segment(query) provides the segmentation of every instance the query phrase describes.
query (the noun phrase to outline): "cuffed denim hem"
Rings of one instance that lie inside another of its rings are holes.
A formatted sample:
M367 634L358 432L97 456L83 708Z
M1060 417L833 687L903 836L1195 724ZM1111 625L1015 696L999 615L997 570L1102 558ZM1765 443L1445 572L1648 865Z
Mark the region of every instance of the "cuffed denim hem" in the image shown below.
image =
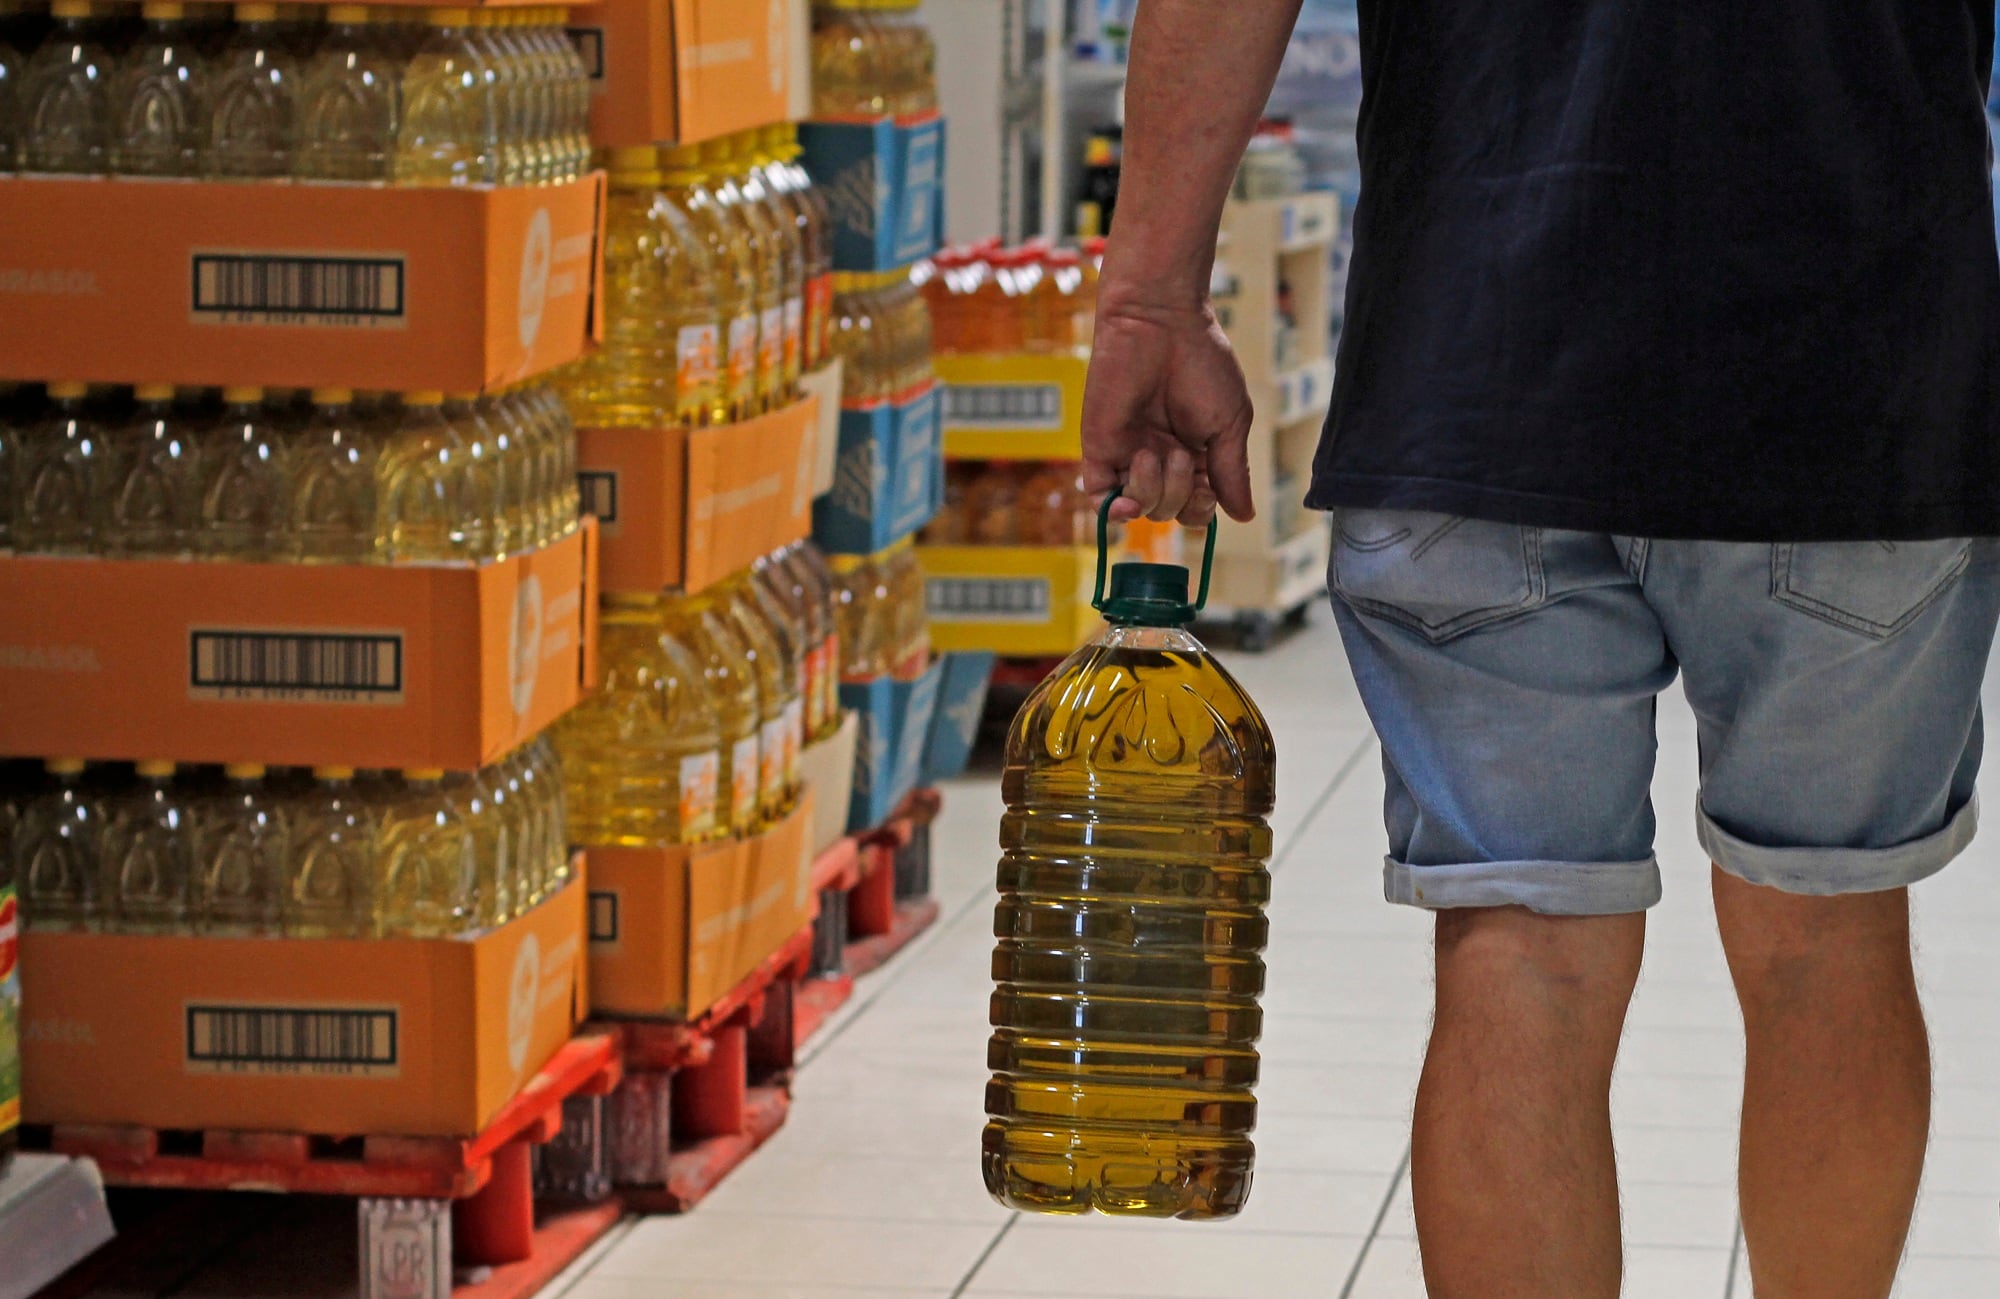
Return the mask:
M1641 860L1621 862L1516 861L1427 866L1416 866L1385 858L1384 881L1385 896L1389 902L1435 910L1519 905L1541 914L1577 916L1625 914L1644 911L1658 902L1663 892L1657 859L1651 856Z
M1825 896L1882 891L1905 887L1937 873L1969 845L1977 829L1978 801L1976 794L1938 832L1906 843L1878 849L1823 847L1764 847L1743 841L1718 826L1697 806L1697 832L1700 845L1719 868L1747 882L1801 895Z

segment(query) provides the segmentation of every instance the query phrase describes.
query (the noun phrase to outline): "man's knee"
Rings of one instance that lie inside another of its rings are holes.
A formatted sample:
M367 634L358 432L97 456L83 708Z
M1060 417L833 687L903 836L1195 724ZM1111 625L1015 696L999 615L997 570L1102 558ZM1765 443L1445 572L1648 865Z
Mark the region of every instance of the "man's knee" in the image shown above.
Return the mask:
M1804 896L1746 882L1716 868L1712 877L1718 927L1735 985L1746 1011L1806 1009L1855 994L1871 995L1901 991L1910 979L1910 941L1907 891L1903 889L1832 896Z
M1615 1040L1636 981L1643 950L1644 914L1552 918L1518 907L1440 910L1436 923L1438 995L1440 1017L1458 1008L1478 1007L1488 1015L1515 1020L1545 1018L1567 1030L1607 1027Z

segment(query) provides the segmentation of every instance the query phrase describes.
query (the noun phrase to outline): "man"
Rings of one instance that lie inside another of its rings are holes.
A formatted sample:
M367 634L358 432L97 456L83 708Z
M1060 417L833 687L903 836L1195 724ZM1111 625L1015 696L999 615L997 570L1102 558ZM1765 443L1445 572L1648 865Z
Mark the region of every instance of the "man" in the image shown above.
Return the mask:
M1436 911L1436 1017L1415 1108L1412 1178L1425 1273L1433 1299L1614 1299L1622 1255L1607 1089L1659 876L1651 847L1654 697L1681 671L1701 729L1700 835L1748 1040L1738 1194L1757 1299L1881 1299L1891 1291L1924 1161L1930 1097L1928 1043L1911 969L1905 886L1944 867L1973 834L1981 681L2000 604L2000 512L2000 305L1983 104L1994 26L1987 0L1510 0L1362 0L1361 196L1335 392L1308 502L1335 512L1334 611L1386 758L1389 899ZM1102 290L1084 431L1087 487L1123 493L1115 517L1251 516L1246 385L1205 298L1219 216L1236 164L1278 68L1300 0L1145 0L1132 45L1122 192Z

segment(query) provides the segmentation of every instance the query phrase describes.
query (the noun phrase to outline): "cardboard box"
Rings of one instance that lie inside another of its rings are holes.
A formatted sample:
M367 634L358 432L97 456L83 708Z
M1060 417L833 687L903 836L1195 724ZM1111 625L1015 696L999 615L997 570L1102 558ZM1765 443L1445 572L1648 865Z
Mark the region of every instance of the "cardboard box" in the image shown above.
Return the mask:
M1210 609L1217 613L1251 610L1285 613L1320 598L1325 593L1331 538L1327 516L1314 514L1301 532L1265 554L1225 554L1218 550L1212 572Z
M936 706L925 750L921 780L924 785L963 774L977 740L995 657L991 652L960 652L940 656L943 667Z
M23 556L0 556L0 607L8 611L0 639L0 754L117 760L170 759L182 762L469 769L488 764L539 732L574 705L595 670L595 527L589 520L575 534L549 547L477 566L248 564Z
M883 678L861 683L843 683L839 689L842 706L858 714L857 751L847 827L850 833L864 831L884 824L918 783L943 673L943 661L935 661L914 682Z
M801 756L801 777L803 785L814 795L814 815L806 839L810 854L815 858L846 835L853 787L860 722L857 713L846 712L838 729L830 736L806 747Z
M523 917L478 936L429 940L246 939L31 932L22 937L24 1098L29 1122L301 1132L326 1135L470 1136L478 1132L571 1036L588 1011L583 933L586 885L582 877Z
M816 907L807 834L813 820L813 791L807 790L790 816L759 837L698 847L648 848L589 847L589 950L592 1009L598 1013L695 1018L812 920Z
M838 458L844 363L836 356L820 369L803 375L800 381L801 389L818 402L818 414L811 479L811 494L816 499L825 495L833 489Z
M1101 619L1090 603L1095 579L1096 549L1092 547L918 546L917 554L926 574L928 614L933 647L940 651L988 650L1005 655L1037 657L1066 655L1090 638Z
M836 271L867 272L892 270L928 257L940 247L943 227L943 191L944 128L942 119L933 114L918 117L857 122L808 122L800 124L801 161L827 199L833 220L833 258Z
M1082 404L1089 357L1080 355L1009 353L946 355L936 358L936 368L942 391L941 429L945 456L952 459L1080 460Z
M917 531L935 515L942 502L942 470L938 434L936 389L931 385L897 403L841 410L834 488L813 504L814 543L829 553L872 554Z
M696 592L747 566L755 559L809 535L818 402L809 396L788 408L738 424L699 429L582 429L578 431L579 479L585 509L597 518L602 534L601 576L604 590L654 593L669 587Z
M437 188L32 177L0 178L0 311L0 378L114 383L476 391L525 379L574 360L597 334L604 177L595 173L574 183L549 186Z
M804 0L609 0L572 9L567 30L592 77L591 136L597 147L616 148L703 140L804 116L793 108L811 59Z

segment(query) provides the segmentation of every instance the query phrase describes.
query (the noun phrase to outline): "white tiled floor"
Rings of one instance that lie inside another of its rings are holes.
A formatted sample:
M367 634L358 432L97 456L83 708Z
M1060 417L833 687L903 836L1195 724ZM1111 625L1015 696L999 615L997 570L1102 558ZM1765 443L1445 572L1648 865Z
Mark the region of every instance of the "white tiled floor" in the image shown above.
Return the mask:
M548 1292L551 1299L1095 1299L1422 1299L1404 1164L1408 1107L1428 1024L1428 922L1381 902L1378 754L1324 611L1310 628L1263 656L1227 656L1278 730L1281 787L1256 1191L1243 1217L1221 1226L1023 1219L997 1208L982 1192L978 1165L996 785L990 774L953 783L935 837L935 891L946 909L938 927L861 988L843 1016L810 1046L788 1127L689 1217L629 1222ZM1692 836L1693 724L1676 694L1662 704L1658 801L1668 897L1653 915L1645 971L1633 1009L1614 1104L1624 1184L1629 1299L1751 1299L1738 1245L1732 1184L1741 1038L1708 908L1705 864ZM2000 831L1991 829L1961 862L1918 890L1922 972L1933 1014L1939 1087L1933 1159L1900 1293L1903 1299L1989 1299L2000 1292L2000 1019L1990 997L2000 972Z

